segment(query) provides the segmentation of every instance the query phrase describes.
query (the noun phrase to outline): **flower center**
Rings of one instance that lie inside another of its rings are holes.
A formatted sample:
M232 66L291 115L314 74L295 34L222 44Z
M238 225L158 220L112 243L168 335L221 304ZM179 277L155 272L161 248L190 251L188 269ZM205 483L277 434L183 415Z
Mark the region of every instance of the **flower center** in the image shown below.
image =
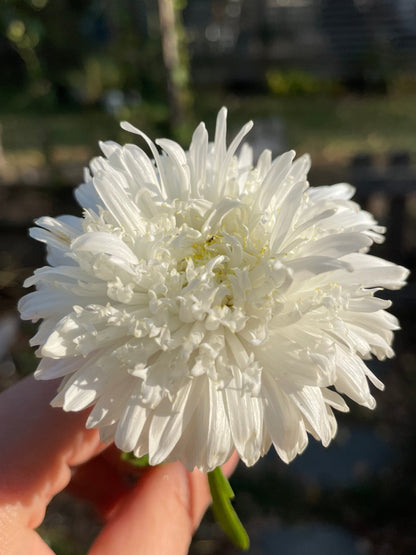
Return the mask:
M192 260L196 266L202 265L206 265L207 262L219 254L223 248L222 241L222 237L219 233L215 235L211 235L203 242L197 242L192 245Z

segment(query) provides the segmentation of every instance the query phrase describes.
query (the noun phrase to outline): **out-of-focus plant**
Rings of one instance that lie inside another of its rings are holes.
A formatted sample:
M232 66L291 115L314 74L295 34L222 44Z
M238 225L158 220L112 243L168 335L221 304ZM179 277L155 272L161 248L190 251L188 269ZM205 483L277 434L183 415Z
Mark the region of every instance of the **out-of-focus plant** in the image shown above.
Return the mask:
M5 0L0 13L0 33L4 35L9 45L1 60L9 76L7 90L2 92L8 106L20 104L19 108L35 107L64 108L79 104L89 106L104 105L108 94L123 96L125 100L114 113L135 119L134 112L142 99L141 107L150 104L162 105L167 103L166 90L166 76L163 71L162 34L158 14L158 3L141 0L129 3L73 2L60 0ZM185 31L181 22L182 11L185 5L184 1L169 1L173 12L173 29L176 42L175 50L177 61L172 67L171 79L178 92L180 110L171 111L170 126L182 133L182 127L190 110L191 100L189 89L189 69ZM165 107L164 121L161 125L160 133L168 133L168 113ZM9 55L14 50L16 55Z
M0 30L8 42L10 46L17 54L21 61L29 83L30 88L30 92L34 97L43 95L48 87L45 79L43 70L39 55L39 46L44 34L44 28L41 22L34 12L34 10L40 11L47 1L47 0L38 0L33 0L33 2L27 2L28 6L20 6L18 2L8 2L0 15Z
M340 84L333 80L329 79L320 78L302 70L297 69L283 70L271 69L266 74L266 80L269 90L274 94L278 96L301 96L325 94L335 95L343 91Z
M7 37L25 64L28 74L34 79L38 78L41 73L41 69L39 59L36 50L40 38L41 28L36 20L25 21L21 19L12 19L7 26L6 33Z
M2 61L11 75L8 81L8 93L9 98L19 97L23 108L30 106L35 102L38 106L53 106L65 97L66 79L67 72L75 67L87 52L86 43L79 28L86 6L71 4L63 0L8 0L0 12L0 31L8 42L10 49L16 52L21 61L16 63L17 58L10 58L6 55Z
M416 72L407 71L398 73L391 78L388 86L388 90L389 94L396 96L408 96L416 94Z
M77 91L79 100L87 104L92 104L97 102L102 98L104 91L111 89L119 89L123 88L124 82L122 71L119 65L112 59L103 55L95 55L87 57L80 68L76 68L68 73L67 80L72 90Z

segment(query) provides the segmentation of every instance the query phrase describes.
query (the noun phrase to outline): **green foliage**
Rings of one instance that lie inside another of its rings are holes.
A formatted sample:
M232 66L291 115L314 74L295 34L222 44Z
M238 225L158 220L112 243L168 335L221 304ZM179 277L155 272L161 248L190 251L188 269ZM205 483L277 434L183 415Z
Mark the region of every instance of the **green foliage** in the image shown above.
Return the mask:
M122 89L124 85L124 78L121 67L113 60L104 55L100 54L87 57L84 59L82 67L76 68L68 72L66 81L72 90L77 90L86 104L93 104L98 102L106 90L111 89Z
M322 94L336 94L342 91L341 86L332 80L326 79L321 79L307 72L297 69L292 69L284 71L271 69L266 74L266 80L269 90L274 94L278 96L306 96Z
M126 92L137 91L142 98L160 102L165 99L165 86L163 73L160 69L162 63L160 37L154 24L155 4L140 0L130 4L127 9L126 4L90 2L83 0L8 0L0 10L0 32L8 43L10 50L16 51L17 57L5 53L3 71L8 74L6 102L8 97L18 97L20 106L24 109L60 109L81 104L92 106L98 103L106 90L117 89Z
M416 95L416 72L412 71L407 71L405 72L400 72L394 75L390 80L388 84L389 94L396 96L401 96Z

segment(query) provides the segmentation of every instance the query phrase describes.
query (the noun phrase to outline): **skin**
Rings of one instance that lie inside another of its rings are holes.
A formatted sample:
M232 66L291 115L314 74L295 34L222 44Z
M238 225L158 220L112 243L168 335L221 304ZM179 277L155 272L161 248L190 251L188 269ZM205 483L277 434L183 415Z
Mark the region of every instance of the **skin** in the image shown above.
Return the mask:
M145 469L136 469L120 460L120 452L114 447L100 443L97 430L85 430L86 412L70 413L49 407L49 403L58 385L56 381L37 382L29 376L0 395L0 553L11 555L51 555L52 551L34 530L43 520L47 505L54 496L65 488L93 503L103 520L103 528L89 550L89 555L140 554L148 555L164 553L187 554L192 535L211 501L206 476L199 471L187 472L181 463L173 463ZM229 475L238 463L235 455L223 466L224 474Z

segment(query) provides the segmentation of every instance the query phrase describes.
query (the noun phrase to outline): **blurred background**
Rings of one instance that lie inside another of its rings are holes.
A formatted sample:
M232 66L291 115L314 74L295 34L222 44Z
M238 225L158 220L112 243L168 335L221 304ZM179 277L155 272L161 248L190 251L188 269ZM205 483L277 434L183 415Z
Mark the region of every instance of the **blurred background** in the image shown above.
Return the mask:
M372 252L414 269L416 244L416 0L44 0L3 0L0 5L0 384L2 390L33 371L37 364L27 339L35 332L31 324L19 322L14 306L23 292L20 284L44 259L43 247L28 238L27 231L36 216L80 213L73 200L71 189L81 181L82 168L98 151L97 140L132 141L118 126L126 118L152 137L171 136L187 147L194 125L203 118L212 134L216 113L223 104L229 107L229 138L248 118L256 121L250 140L257 154L267 146L275 155L289 148L312 154L311 185L349 181L357 187L357 197L388 229L387 240ZM231 481L237 493L235 505L252 539L251 555L365 555L416 554L416 409L415 286L412 282L405 290L390 294L403 329L397 335L395 360L369 365L386 384L386 392L374 392L379 406L373 412L351 405L351 414L339 416L339 434L327 450L312 440L306 452L287 467L272 452L252 469L239 468ZM58 555L83 555L99 530L99 521L89 507L63 493L52 504L40 532ZM191 555L236 554L208 513L191 546Z

